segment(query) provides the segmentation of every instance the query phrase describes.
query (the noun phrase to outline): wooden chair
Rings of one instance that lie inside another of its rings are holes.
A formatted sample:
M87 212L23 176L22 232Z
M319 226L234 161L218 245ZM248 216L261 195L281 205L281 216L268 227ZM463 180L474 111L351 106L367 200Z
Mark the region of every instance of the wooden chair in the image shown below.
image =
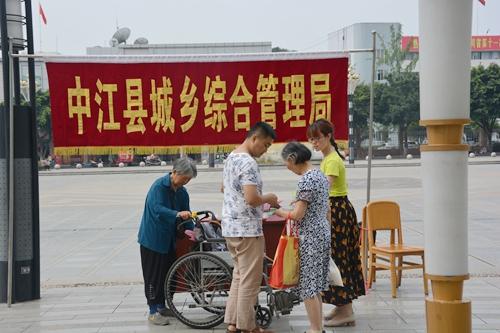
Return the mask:
M391 285L392 297L396 299L396 290L401 284L402 271L410 269L423 269L424 294L428 296L428 284L425 275L424 248L420 247L410 246L404 244L402 234L399 205L395 202L389 201L372 201L367 204L366 209L366 219L365 224L368 230L369 252L370 264L369 268L368 287L371 288L372 283L375 279L376 270L389 270L391 273ZM390 243L387 245L380 245L375 243L374 236L374 231L385 230L390 232ZM405 256L421 256L421 263L417 263L403 260Z

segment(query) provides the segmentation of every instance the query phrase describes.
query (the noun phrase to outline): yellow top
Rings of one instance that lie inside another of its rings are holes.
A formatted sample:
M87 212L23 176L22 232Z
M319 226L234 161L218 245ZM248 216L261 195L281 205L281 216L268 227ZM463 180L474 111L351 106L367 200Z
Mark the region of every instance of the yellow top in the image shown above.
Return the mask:
M340 157L336 151L333 151L325 157L322 161L320 165L321 171L327 176L333 176L336 178L330 188L329 195L331 197L347 196L348 191L347 187L345 171L345 166L343 161Z

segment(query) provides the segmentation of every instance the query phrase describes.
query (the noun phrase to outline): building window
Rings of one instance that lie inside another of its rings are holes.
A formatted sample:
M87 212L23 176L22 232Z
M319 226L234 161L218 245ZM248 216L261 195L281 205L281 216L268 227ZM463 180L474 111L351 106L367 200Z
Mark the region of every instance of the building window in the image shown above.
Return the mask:
M380 81L381 81L385 79L384 70L380 69L378 69L377 72L377 80Z
M474 59L481 59L481 52L472 52L471 58Z
M411 52L407 52L405 55L405 60L411 61L417 58L419 54Z
M492 52L481 52L481 59L492 59Z

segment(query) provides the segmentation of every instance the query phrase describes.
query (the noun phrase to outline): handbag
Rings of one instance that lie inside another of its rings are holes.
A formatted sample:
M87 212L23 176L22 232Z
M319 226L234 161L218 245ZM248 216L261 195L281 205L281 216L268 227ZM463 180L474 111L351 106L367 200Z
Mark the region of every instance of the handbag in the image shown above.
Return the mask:
M299 240L297 236L297 229L294 222L292 220L288 219L280 237L276 251L269 279L269 284L272 288L281 289L291 288L297 285L299 281Z
M343 287L344 285L342 279L341 274L337 266L332 258L333 257L330 257L329 264L328 278L330 286L338 286Z

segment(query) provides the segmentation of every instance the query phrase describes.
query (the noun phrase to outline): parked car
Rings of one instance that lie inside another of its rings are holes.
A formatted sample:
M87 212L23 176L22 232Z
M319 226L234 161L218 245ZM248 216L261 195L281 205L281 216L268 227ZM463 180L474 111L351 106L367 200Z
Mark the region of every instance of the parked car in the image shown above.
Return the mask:
M387 142L382 145L382 146L375 148L378 150L388 150L397 149L398 147L398 145L390 142Z
M384 146L386 143L384 141L378 140L373 140L372 143L372 147L376 149L379 147ZM361 147L363 148L367 148L369 144L369 140L367 139L366 139L361 142Z
M407 142L408 146L408 149L417 149L419 148L419 144L417 142L413 141L409 141Z

